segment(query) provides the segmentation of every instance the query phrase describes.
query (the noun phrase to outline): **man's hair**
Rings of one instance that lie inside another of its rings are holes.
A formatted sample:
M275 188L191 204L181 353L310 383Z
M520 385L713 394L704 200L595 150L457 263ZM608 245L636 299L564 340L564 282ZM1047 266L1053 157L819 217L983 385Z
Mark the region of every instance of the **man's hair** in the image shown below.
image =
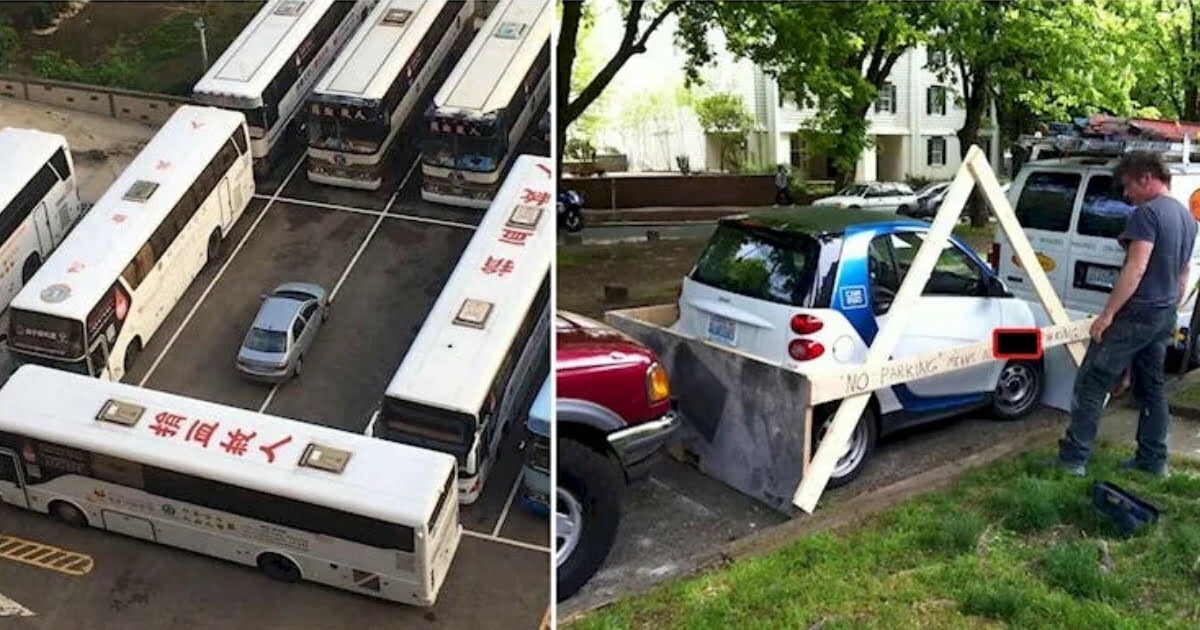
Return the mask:
M1119 161L1114 170L1114 176L1119 179L1127 177L1135 180L1145 176L1149 176L1159 180L1169 187L1171 180L1171 174L1169 169L1163 161L1158 153L1146 151L1136 151L1124 155Z

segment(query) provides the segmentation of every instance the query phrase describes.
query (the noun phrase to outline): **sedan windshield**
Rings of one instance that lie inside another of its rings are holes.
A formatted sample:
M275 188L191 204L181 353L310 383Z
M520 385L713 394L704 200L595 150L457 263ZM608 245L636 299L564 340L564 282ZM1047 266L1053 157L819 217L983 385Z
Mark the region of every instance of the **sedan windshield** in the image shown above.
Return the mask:
M282 331L274 331L258 328L252 328L246 339L245 348L261 352L276 353L281 353L285 351L287 346L287 342L286 333Z

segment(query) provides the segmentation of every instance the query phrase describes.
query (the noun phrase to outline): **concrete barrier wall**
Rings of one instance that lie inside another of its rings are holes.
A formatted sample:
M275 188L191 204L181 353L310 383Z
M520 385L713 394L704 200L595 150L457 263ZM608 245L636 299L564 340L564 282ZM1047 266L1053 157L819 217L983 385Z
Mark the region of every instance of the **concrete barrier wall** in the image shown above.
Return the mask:
M563 178L561 186L578 191L583 194L587 208L608 209L673 206L682 207L717 206L751 206L772 205L775 195L774 178L770 175L699 175L689 176L662 174L663 175Z
M791 502L803 474L804 411L808 403L808 382L802 375L738 352L676 333L669 328L679 315L674 304L606 312L606 322L651 348L667 370L681 423L675 438L688 459L693 459L701 471L787 515L797 513Z
M0 76L0 96L43 103L59 107L137 121L152 125L159 125L166 121L178 106L192 102L188 99L169 95L139 92L114 88L47 80L7 76Z

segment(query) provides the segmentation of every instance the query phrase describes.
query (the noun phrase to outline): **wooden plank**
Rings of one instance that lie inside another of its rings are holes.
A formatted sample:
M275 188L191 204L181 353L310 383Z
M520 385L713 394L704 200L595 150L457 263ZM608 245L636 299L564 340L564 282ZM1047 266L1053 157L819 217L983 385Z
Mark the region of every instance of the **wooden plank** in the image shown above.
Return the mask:
M887 360L907 325L911 310L921 294L963 208L974 186L974 178L968 169L960 167L946 193L944 199L893 301L890 316L879 331L869 348L864 363L868 366L878 366ZM845 398L839 406L810 466L808 475L804 476L793 498L794 505L807 512L812 512L826 485L840 455L839 446L847 443L870 398L870 392ZM972 146L966 158L967 162L982 152L977 146Z
M811 404L815 405L881 389L900 384L994 361L991 339L973 344L941 349L902 359L894 360L875 365L865 365L836 370L805 373L811 388ZM1043 350L1088 339L1092 317L1059 325L1041 327L1043 338Z
M1012 208L1002 190L982 151L968 155L964 165L979 185L999 224L1010 243L1020 263L1030 278L1037 294L1054 324L1066 324L1071 321L1039 261ZM1075 342L1068 345L1068 351L1077 366L1081 365L1085 350L1082 343Z

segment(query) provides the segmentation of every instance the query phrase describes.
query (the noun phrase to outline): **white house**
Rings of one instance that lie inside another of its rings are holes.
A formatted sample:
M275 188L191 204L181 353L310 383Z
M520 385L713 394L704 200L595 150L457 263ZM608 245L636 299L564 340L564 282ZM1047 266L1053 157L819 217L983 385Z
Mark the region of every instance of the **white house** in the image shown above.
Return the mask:
M931 178L950 178L958 167L960 152L956 134L966 114L956 102L956 84L943 85L926 67L928 50L918 47L899 58L867 119L874 146L864 151L856 169L856 181L901 180L910 175ZM646 53L632 57L607 90L608 121L597 139L600 146L613 146L628 156L631 170L650 171L677 170L675 156L688 155L692 169L719 170L719 147L713 139L707 138L694 113L684 105L675 105L675 112L625 117L619 113L646 99L647 92L670 89L682 82L683 54L673 47L675 21L669 18L649 40ZM701 92L731 92L741 96L758 129L748 137L748 164L764 166L787 164L810 179L824 179L829 175L825 158L805 150L799 131L803 121L814 113L781 96L777 83L751 62L737 59L724 50L722 33L714 31L710 39L717 51L717 64L704 70L705 83ZM612 41L620 37L619 13L598 16L596 35ZM985 128L979 141L994 164L998 162L998 130Z

